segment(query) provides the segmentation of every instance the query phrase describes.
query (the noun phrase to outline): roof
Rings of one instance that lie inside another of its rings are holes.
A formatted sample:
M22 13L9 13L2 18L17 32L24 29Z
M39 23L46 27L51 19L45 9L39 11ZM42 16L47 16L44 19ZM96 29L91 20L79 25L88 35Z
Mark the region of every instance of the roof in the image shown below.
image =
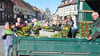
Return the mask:
M23 3L28 9L33 10L32 5L31 5L28 3L24 1L22 1Z
M40 9L37 8L33 6L34 7L32 7L34 11L38 11L39 13Z
M62 2L65 2L67 0L62 0Z
M45 14L45 12L43 11L39 11L43 14Z
M62 7L72 4L72 2L69 2L67 3L62 4L58 7Z
M34 11L41 12L39 13L45 14L45 11L42 11L34 6L32 7Z
M24 4L22 0L11 0L14 4L18 6L23 8L28 9Z
M27 9L33 10L39 12L41 12L40 9L39 9L34 6L33 6L26 2L22 0L11 0L14 4L20 7ZM42 13L44 13L43 11Z
M73 1L62 4L59 6L58 7L58 8L66 6L72 4L77 3L78 0L73 0ZM82 1L84 0L79 0Z

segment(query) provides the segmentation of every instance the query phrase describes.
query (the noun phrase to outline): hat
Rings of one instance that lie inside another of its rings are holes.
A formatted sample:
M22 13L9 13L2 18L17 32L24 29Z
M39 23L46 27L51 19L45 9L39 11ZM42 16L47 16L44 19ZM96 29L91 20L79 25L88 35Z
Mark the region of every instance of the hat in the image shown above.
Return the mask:
M69 14L67 17L68 20L70 18L71 20L71 16Z

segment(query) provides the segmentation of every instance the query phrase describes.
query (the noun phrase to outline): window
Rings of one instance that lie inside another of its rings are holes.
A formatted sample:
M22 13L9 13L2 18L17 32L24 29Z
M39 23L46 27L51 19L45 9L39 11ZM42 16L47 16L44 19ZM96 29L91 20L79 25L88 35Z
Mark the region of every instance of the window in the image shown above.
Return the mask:
M2 12L2 21L4 21L4 12Z
M4 8L4 2L2 2L2 8Z
M16 12L19 11L19 8L16 7L15 10Z
M0 8L2 8L2 3L0 1Z
M11 3L8 3L8 9L12 9L13 7Z
M7 8L6 2L5 4L5 8Z
M0 21L2 21L2 12L0 12Z
M7 21L7 16L9 15L5 14L5 21Z
M15 8L15 11L17 11L17 8Z
M8 9L10 9L10 6L8 4Z

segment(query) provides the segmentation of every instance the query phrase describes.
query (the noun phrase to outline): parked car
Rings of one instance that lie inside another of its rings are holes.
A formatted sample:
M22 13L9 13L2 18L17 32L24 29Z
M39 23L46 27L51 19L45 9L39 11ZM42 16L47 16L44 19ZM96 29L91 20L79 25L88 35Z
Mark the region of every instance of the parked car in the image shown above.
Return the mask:
M25 19L29 22L30 22L34 19L30 18Z

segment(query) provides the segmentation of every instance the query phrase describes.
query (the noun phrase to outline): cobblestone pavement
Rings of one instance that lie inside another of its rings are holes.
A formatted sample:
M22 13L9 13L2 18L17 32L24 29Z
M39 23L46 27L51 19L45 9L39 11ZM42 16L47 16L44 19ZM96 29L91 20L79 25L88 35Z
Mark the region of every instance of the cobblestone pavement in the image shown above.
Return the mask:
M4 27L5 26L0 26L0 56L4 56L4 47L3 40L1 38L2 30Z

